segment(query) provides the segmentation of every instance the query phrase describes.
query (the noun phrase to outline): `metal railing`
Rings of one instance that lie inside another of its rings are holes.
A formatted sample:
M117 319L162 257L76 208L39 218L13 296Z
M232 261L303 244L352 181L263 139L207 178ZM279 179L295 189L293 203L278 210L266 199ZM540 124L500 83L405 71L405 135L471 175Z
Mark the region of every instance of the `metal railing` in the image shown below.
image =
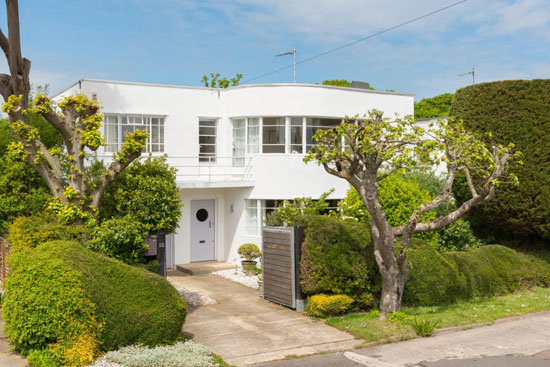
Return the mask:
M177 182L192 183L217 182L221 182L252 181L252 176L251 170L252 166L252 157L235 157L213 156L173 156L167 155L167 161L170 166L177 169L176 178ZM112 158L112 155L93 156L93 157L108 164ZM143 154L139 159L146 159L149 154Z

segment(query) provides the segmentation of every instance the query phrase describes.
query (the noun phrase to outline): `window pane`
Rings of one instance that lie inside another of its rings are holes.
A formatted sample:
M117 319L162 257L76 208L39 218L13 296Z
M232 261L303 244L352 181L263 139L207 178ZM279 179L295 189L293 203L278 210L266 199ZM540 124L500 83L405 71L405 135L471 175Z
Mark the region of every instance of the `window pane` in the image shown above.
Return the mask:
M247 234L254 235L258 235L258 229L257 206L257 200L245 200L246 210L246 228Z
M314 145L313 138L314 134L319 130L323 129L325 130L333 128L340 124L341 119L326 118L306 118L306 137L307 151L311 150L311 146Z
M264 117L263 120L263 125L266 126L285 126L285 117Z
M265 151L265 147L271 145L280 145L284 148L282 152L284 153L285 135L285 126L265 126L264 124L263 131L263 137L264 153Z
M303 118L301 117L292 117L291 120L291 126L303 126Z
M245 138L245 133L246 121L243 119L233 119L232 122L233 127L232 134L233 143L232 158L233 156L232 162L233 166L244 166L245 146L246 141Z
M263 124L262 135L263 133L262 143L263 147L262 148L263 153L285 153L285 117L268 117L263 119Z
M155 144L158 143L159 143L159 126L157 125L152 125L151 128L151 136L150 134L151 143Z
M217 160L215 159L216 153L216 127L217 121L213 120L199 120L199 162L204 162L213 163Z
M248 153L254 154L259 153L259 118L249 118L248 121Z

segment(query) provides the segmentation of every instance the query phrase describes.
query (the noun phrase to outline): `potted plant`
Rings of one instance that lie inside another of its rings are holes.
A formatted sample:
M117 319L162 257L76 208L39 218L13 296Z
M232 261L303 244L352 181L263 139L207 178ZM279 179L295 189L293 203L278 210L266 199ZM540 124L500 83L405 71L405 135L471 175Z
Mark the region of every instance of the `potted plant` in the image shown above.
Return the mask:
M258 246L252 243L245 243L239 247L238 252L242 259L242 263L243 269L247 266L251 266L255 267L257 262L256 260L261 256L261 252L258 247Z

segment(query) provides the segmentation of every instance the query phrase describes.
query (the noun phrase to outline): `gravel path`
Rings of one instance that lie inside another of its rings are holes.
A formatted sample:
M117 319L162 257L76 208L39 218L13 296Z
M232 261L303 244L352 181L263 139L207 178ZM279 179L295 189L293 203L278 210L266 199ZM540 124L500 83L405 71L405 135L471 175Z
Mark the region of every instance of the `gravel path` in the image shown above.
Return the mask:
M252 276L247 276L241 268L232 269L217 271L212 274L219 276L224 278L244 285L251 288L258 289L258 275Z
M216 301L206 296L202 295L198 293L185 288L175 282L171 282L171 283L184 299L188 305L193 306L202 306L212 304L216 304Z

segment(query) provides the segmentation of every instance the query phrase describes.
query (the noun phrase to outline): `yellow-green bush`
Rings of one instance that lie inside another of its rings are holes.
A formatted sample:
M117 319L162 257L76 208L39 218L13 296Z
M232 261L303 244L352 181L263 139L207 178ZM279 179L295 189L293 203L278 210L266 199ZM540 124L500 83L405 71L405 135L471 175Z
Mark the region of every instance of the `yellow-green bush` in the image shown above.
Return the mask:
M346 295L332 295L319 294L308 297L308 308L306 312L308 315L316 317L323 317L339 315L346 313L350 308L354 301L352 298Z
M57 240L73 240L79 242L83 242L89 239L89 231L87 227L83 225L70 225L58 220L55 216L45 213L40 213L26 217L19 217L14 220L10 227L7 239L10 245L11 251L19 251L23 249L36 247L45 242Z
M175 342L181 337L181 330L186 314L186 306L177 291L164 279L147 271L126 265L85 248L77 243L66 241L54 241L32 248L15 252L9 258L10 274L6 281L2 315L6 323L6 333L16 349L24 353L31 353L32 358L42 361L53 360L59 365L76 366L86 365L98 352L113 350L125 345L138 344L153 346Z

